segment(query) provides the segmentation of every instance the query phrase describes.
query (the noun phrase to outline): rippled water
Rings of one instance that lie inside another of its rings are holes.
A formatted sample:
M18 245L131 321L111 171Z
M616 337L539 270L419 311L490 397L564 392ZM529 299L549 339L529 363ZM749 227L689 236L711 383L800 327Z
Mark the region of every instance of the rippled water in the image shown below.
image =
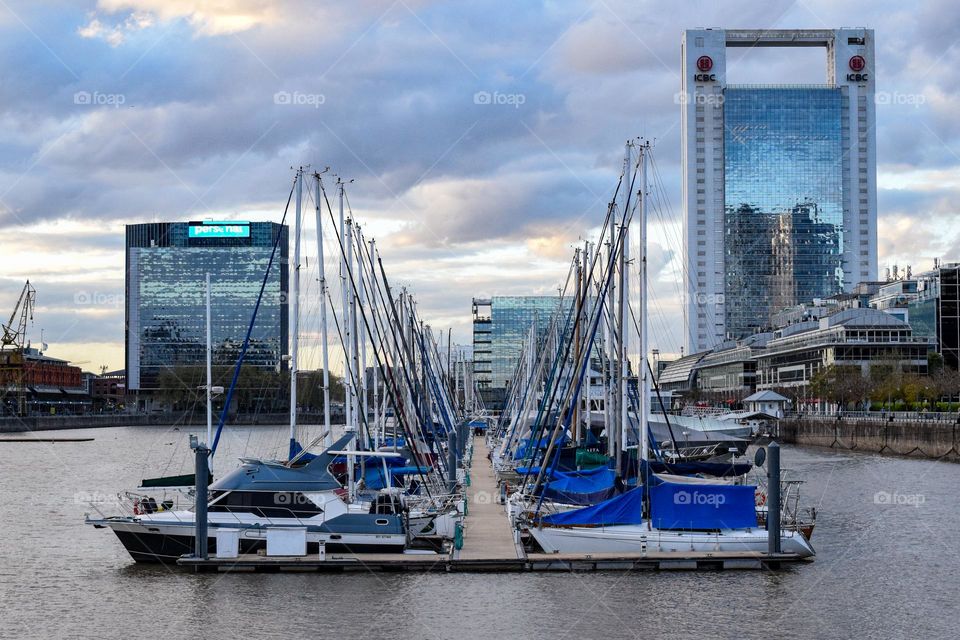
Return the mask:
M450 574L193 574L174 569L133 564L111 532L82 525L87 499L110 496L156 473L191 472L186 430L140 427L57 432L48 435L95 437L95 442L46 444L0 442L2 533L0 540L0 637L182 638L294 637L347 638L645 638L726 637L839 638L956 637L960 618L957 591L960 586L960 500L960 465L785 446L783 465L805 477L804 502L820 507L820 519L813 540L817 561L782 572ZM217 458L223 466L244 453L262 455L285 449L284 429L255 427L232 430Z

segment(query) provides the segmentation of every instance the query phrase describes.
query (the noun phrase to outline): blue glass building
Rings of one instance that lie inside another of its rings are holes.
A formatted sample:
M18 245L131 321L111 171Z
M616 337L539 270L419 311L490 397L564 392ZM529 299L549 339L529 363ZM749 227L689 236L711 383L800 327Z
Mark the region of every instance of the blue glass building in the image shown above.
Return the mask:
M843 248L843 227L844 215L842 93L838 87L749 87L727 86L724 93L724 190L725 326L727 335L742 336L770 326L770 314L803 301L841 293L844 289Z
M523 348L530 336L531 327L535 325L538 342L545 339L554 315L560 307L560 298L556 296L496 296L489 299L473 299L473 312L474 379L487 406L495 409L502 402L507 388L512 381ZM569 310L569 304L564 307Z
M205 275L211 274L212 341L215 364L234 364L243 342L275 242L279 239L277 256L271 269L245 361L249 365L274 370L288 349L287 280L288 230L286 226L267 222L178 222L128 225L126 231L126 368L128 392L156 390L161 372L178 367L205 365Z

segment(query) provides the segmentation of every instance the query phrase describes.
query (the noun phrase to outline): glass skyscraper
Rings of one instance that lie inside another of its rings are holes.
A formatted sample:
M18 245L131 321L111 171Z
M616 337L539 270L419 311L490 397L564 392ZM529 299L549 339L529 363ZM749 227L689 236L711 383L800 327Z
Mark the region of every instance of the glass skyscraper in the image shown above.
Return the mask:
M843 215L844 211L842 97L840 89L833 87L726 87L724 94L724 186L725 330L728 335L741 336L769 327L771 314L797 303L841 293L844 288L843 251Z
M206 343L205 306L205 275L210 272L213 358L215 364L234 364L243 343L275 241L279 239L279 247L271 269L245 361L248 365L269 369L277 367L287 350L288 333L287 284L288 230L286 226L267 222L205 222L135 224L126 226L126 355L127 389L133 391L156 389L162 371L185 366L204 367Z
M851 290L858 283L877 279L877 238L874 35L872 29L800 30L699 29L685 31L682 43L681 108L684 226L685 333L688 353L699 352L770 326L771 316L784 308ZM727 83L728 48L819 47L826 51L826 71L823 85L736 85Z
M560 309L560 298L556 296L497 296L487 299L473 299L474 378L485 402L495 407L502 402L506 389L512 381L524 346L531 335L531 327L536 325L537 341L543 341L546 337L555 313ZM565 309L569 310L569 305L564 305Z

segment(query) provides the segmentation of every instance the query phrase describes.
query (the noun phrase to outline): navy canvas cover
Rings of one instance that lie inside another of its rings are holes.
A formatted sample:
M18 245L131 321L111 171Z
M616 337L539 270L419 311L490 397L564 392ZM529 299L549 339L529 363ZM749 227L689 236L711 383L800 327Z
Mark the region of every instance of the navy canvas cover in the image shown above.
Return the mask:
M566 526L607 526L633 524L640 524L642 520L643 504L643 487L639 487L614 497L598 504L575 510L548 515L542 518L542 523Z
M755 502L755 486L686 484L663 482L650 488L651 520L654 528L672 530L717 530L751 528L758 526Z
M615 485L616 475L614 470L607 468L598 468L581 472L553 472L556 479L546 484L543 490L544 498L558 502L577 505L593 505L613 497L618 492Z

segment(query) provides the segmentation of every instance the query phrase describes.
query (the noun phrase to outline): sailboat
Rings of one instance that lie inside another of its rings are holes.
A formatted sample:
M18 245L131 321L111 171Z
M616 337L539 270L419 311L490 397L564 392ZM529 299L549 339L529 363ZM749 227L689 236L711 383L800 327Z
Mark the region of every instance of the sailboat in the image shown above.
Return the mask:
M607 394L608 404L607 434L614 446L616 469L622 477L626 471L621 453L627 445L632 424L631 404L639 406L636 449L639 459L635 487L597 504L571 509L564 505L550 513L543 510L544 484L558 456L557 445L569 435L573 411L561 412L542 456L531 494L536 497L534 510L524 510L517 519L517 527L527 532L546 553L557 553L738 552L766 552L769 533L758 525L755 485L722 483L712 479L659 476L651 471L652 465L664 459L650 461L650 369L647 363L647 273L646 230L648 192L647 167L651 151L649 143L627 144L622 185L626 187L619 225L613 220L613 202L608 217L611 238L605 274L596 293L598 301L591 313L586 315L587 349L583 354L577 344L576 370L566 387L566 407L576 407L589 363L593 336L598 331L604 305L612 321L606 325L606 343L613 355L606 366L614 374ZM641 365L638 375L637 399L630 400L627 322L629 307L628 259L629 231L633 210L640 204L640 317L639 330ZM814 549L799 530L781 531L780 550L802 558L814 556ZM631 202L637 173L633 173L632 152L639 151L639 203ZM615 281L619 302L609 292ZM581 302L576 313L584 311Z

